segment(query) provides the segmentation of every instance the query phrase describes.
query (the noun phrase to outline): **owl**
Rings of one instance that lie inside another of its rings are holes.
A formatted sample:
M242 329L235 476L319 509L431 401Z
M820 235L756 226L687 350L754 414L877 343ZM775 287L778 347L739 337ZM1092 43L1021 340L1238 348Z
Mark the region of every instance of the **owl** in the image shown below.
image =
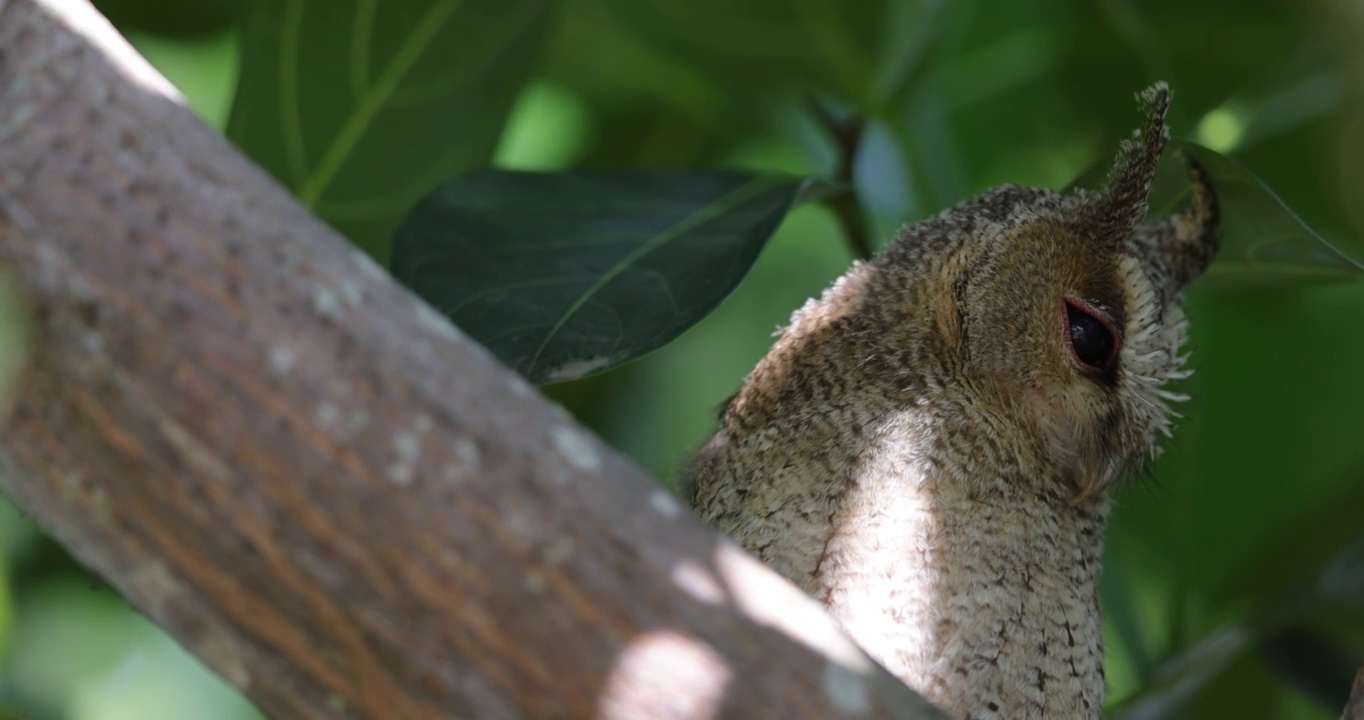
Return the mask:
M1171 92L1161 83L1137 95L1144 124L1122 147L1102 189L1065 192L1005 185L901 230L876 258L855 264L817 299L802 307L722 410L717 430L687 466L692 505L707 521L822 602L874 659L956 718L1099 718L1104 699L1102 620L1097 593L1110 488L1156 454L1172 427L1171 403L1185 399L1167 386L1188 375L1181 347L1188 331L1181 293L1206 270L1218 248L1218 207L1214 189L1204 170L1190 158L1191 201L1178 215L1147 219L1147 202L1168 134L1165 120Z

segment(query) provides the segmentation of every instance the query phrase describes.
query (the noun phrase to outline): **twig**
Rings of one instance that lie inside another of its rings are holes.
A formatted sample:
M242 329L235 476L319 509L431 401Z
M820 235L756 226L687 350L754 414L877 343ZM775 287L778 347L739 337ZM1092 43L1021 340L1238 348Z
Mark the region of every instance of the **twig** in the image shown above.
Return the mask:
M813 112L833 141L838 155L833 179L840 189L821 203L833 213L842 230L846 244L855 258L868 260L873 253L869 230L854 179L854 166L865 128L865 118L858 116L842 119L837 118L826 108L813 99L810 103Z

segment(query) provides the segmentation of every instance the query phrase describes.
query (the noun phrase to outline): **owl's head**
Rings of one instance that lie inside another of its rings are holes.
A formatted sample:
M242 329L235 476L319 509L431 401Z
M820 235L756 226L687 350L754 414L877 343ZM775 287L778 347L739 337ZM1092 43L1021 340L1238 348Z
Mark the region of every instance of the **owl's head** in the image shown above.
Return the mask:
M1064 476L1077 498L1098 494L1130 467L1157 452L1160 436L1170 434L1170 402L1181 399L1166 384L1187 375L1180 349L1187 331L1181 292L1206 269L1216 251L1218 212L1214 191L1201 167L1189 159L1192 199L1182 215L1145 219L1152 182L1169 133L1164 122L1170 94L1162 83L1138 95L1144 126L1122 145L1103 189L1062 194L1040 189L1004 187L975 198L903 236L879 261L884 268L924 260L936 242L922 242L928 234L958 238L936 246L943 254L934 263L952 283L954 363L974 387L981 410L1019 436L1034 438L1037 461Z

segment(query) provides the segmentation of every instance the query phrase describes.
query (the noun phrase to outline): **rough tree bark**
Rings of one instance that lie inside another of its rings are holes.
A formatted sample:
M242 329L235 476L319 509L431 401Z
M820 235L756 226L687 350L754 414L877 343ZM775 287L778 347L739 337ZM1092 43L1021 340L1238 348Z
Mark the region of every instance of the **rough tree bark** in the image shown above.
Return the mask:
M0 420L0 487L63 545L275 718L730 718L939 717L926 703L870 662L815 603L694 520L674 500L390 279L174 100L174 93L83 0L0 1L0 260L27 296L29 351Z

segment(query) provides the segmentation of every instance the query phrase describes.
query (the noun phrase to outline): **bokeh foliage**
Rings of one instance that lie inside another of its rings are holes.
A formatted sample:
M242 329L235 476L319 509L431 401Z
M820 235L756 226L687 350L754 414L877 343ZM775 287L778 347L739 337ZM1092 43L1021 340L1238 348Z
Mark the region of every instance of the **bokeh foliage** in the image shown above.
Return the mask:
M833 172L835 148L807 108L811 95L841 115L865 115L870 122L853 173L877 236L1000 182L1064 187L1106 156L1135 123L1131 93L1159 78L1172 84L1175 133L1229 155L1259 176L1312 227L1358 258L1364 254L1364 52L1364 5L1354 0L1304 2L1131 0L534 0L255 0L174 3L169 0L108 0L98 4L183 91L198 111L232 137L330 222L381 258L400 213L452 173L488 163L511 169L725 168L808 176ZM1203 285L1191 297L1195 374L1176 438L1153 473L1118 491L1104 578L1112 706L1132 717L1336 717L1352 670L1364 657L1364 302L1364 283ZM16 610L0 630L8 655L0 681L0 703L37 718L243 718L250 711L105 590L92 590L82 573L18 517L0 516L3 563ZM727 303L679 340L618 371L548 390L603 436L666 481L708 431L716 408L768 347L772 329L847 267L838 226L823 208L805 205L787 218L743 285ZM368 76L380 85L398 57L437 76L477 79L382 85L392 95L407 87L408 104L395 109L373 99L372 85L335 85L332 44L355 47L355 20L345 9L378 13ZM280 70L289 13L300 23L321 10L336 31L297 37L293 52L311 53L286 88ZM304 173L291 175L287 149L269 147L290 126L280 103L304 102L294 127L306 136ZM420 32L441 49L404 57L406 41ZM314 160L336 180L308 184ZM239 74L244 99L231 105Z

